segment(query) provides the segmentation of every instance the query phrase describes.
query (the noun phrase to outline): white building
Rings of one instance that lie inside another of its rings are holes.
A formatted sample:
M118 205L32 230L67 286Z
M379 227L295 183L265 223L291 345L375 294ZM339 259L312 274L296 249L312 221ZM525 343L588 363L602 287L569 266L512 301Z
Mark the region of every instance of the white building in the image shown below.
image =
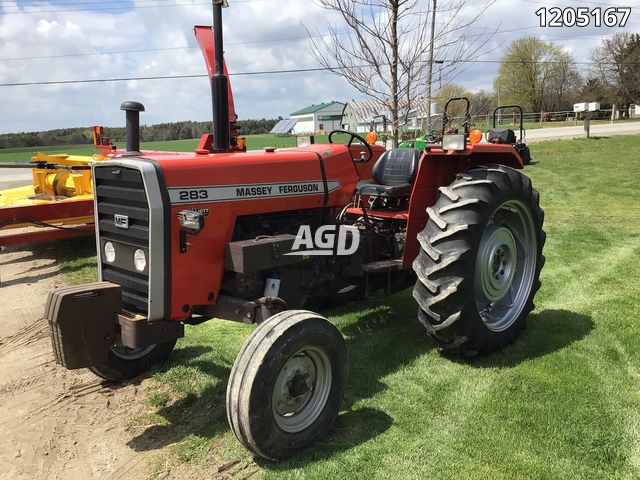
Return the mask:
M346 104L335 101L325 103L315 104L291 113L291 119L297 121L291 132L295 135L304 134L313 134L331 131L342 127L342 122L343 110Z

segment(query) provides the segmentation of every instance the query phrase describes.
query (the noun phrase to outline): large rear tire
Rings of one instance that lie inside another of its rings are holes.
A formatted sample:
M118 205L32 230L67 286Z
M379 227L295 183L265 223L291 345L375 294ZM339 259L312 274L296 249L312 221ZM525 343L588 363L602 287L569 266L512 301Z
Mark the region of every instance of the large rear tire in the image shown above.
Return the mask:
M344 339L336 327L323 317L313 312L301 310L289 310L274 315L259 326L248 339L238 356L232 368L228 385L226 403L228 421L238 440L255 455L272 460L282 459L311 444L326 433L338 414L348 377L348 357Z
M155 364L165 360L169 357L175 346L176 340L163 343L135 349L131 349L117 344L113 345L109 353L108 359L105 364L89 368L94 374L106 380L114 382L122 382L133 378L145 372Z
M473 169L459 176L450 186L440 188L440 195L435 205L428 209L429 219L423 231L418 234L421 250L413 265L418 278L412 294L420 307L418 318L429 334L442 349L454 354L469 356L494 352L512 342L523 327L527 316L534 307L533 299L540 286L539 275L545 259L542 254L545 237L543 229L544 213L539 205L539 194L532 186L530 179L518 171L499 164Z

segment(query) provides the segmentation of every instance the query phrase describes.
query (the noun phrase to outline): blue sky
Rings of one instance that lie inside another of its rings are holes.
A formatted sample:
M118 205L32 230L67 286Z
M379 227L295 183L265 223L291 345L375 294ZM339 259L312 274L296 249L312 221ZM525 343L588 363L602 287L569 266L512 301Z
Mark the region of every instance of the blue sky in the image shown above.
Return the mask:
M122 77L203 74L205 66L193 36L192 25L211 23L211 7L207 0L104 0L22 1L0 0L0 83ZM208 120L211 116L210 92L206 78L184 80L140 81L75 85L0 87L0 133L93 125L118 126L125 122L118 105L124 100L139 100L147 106L142 122L149 123L184 120ZM230 7L224 10L226 54L229 71L234 72L315 67L303 25L325 33L328 24L338 25L338 20L308 0L229 0ZM340 78L326 72L242 77L231 77L239 118L253 118L286 116L291 112L312 103L363 97ZM540 28L534 11L543 6L606 6L606 2L526 0L497 0L473 27L478 32L500 26L500 31L486 48L485 60L498 60L509 42L526 34L557 42L581 61L587 60L588 50L598 45L602 38L620 28ZM454 80L472 90L490 89L498 68L498 63L480 63L467 70ZM626 30L640 32L640 0L626 1L633 9ZM468 0L469 14L487 0ZM97 52L130 52L101 55ZM130 50L155 50L135 53Z

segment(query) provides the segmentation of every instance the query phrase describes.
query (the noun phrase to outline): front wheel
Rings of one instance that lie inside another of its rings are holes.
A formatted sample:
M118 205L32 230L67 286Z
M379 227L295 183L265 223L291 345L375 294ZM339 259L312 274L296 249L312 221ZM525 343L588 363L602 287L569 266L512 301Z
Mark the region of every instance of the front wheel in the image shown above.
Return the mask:
M412 294L420 307L418 318L429 334L443 350L466 356L491 353L512 342L524 325L526 317L534 307L533 299L540 286L539 275L545 259L542 254L545 237L543 229L544 213L539 205L539 194L532 186L530 179L519 171L499 165L473 169L459 176L450 186L440 188L440 195L435 205L428 209L429 219L425 228L418 236L421 248L413 266L418 278Z
M337 416L344 393L348 375L348 360L345 342L337 328L320 315L305 310L289 310L274 315L259 326L248 339L233 365L227 389L226 405L229 424L239 441L248 449L258 456L272 460L282 459L311 444L326 433Z
M175 346L176 340L134 349L129 348L117 343L112 346L105 364L89 368L94 374L106 380L114 382L120 382L131 379L147 371L151 366L168 358Z

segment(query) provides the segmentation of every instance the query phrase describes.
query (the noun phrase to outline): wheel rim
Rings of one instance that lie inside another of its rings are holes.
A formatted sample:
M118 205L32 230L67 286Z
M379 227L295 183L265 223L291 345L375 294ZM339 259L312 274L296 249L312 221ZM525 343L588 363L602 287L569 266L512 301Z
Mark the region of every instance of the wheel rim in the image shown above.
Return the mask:
M272 394L272 408L275 421L282 430L289 433L296 433L304 430L314 423L320 415L326 404L331 388L332 373L330 360L324 350L317 347L305 347L293 355L286 361L277 377Z
M131 361L140 359L149 354L155 347L155 345L151 345L139 348L130 348L123 345L119 343L115 343L117 344L112 345L111 350L114 355L124 360Z
M483 233L476 261L475 276L475 294L478 311L487 328L498 333L510 327L523 311L531 292L537 258L537 243L535 233L535 225L530 211L524 203L516 200L504 202L493 214Z

